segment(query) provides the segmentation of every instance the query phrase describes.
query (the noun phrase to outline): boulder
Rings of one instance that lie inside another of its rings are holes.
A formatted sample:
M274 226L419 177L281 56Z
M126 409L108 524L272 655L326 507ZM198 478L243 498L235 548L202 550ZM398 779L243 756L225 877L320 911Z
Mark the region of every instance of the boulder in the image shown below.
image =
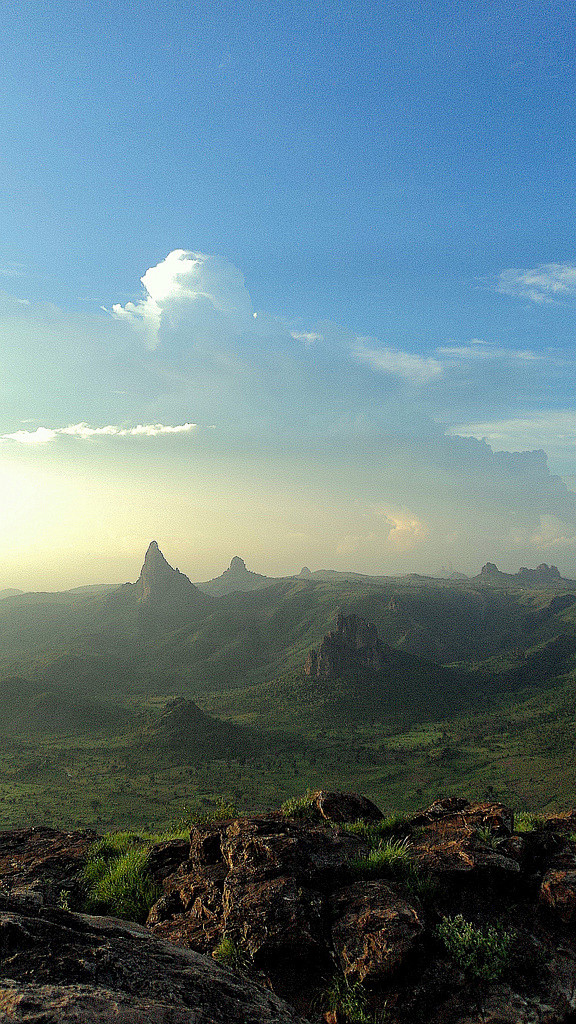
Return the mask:
M0 897L0 1019L29 1024L109 1024L230 1024L233 1020L247 1024L298 1024L300 1018L274 994L216 964L214 960L161 941L139 926L109 918L98 918L72 914L52 908L41 908L34 913L17 902Z
M383 819L383 815L379 808L367 798L355 793L330 792L321 790L313 794L312 805L323 819L338 823L351 822L359 820L375 821Z
M299 885L293 877L285 876L247 882L245 878L231 873L226 880L223 896L224 926L226 934L242 948L258 967L280 968L289 961L309 962L328 961L323 897L319 892Z
M45 827L32 827L0 832L0 877L2 888L8 892L34 893L37 901L56 904L64 894L72 902L80 896L79 875L86 861L91 847L99 837L93 830L64 831Z
M292 821L276 815L270 815L237 820L228 827L222 838L222 855L230 870L250 876L252 880L290 874L302 883L315 886L332 883L335 875L341 874L347 862L361 853L366 846L360 838L317 825Z
M349 981L372 982L382 981L403 967L416 950L424 928L418 912L388 885L380 881L362 881L342 889L335 894L331 901L333 945L343 971Z
M547 872L542 882L539 895L539 901L541 906L552 913L562 924L567 925L576 923L576 870L552 870Z

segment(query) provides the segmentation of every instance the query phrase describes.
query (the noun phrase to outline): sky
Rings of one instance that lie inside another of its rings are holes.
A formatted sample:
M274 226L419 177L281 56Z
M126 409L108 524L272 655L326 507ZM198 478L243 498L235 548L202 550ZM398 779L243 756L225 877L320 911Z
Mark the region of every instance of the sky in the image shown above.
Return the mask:
M236 554L267 576L297 573L303 565L383 574L477 572L487 559L510 571L547 561L576 578L576 177L575 8L564 2L405 2L229 3L9 0L2 13L0 104L0 588L51 589L136 579L148 542L155 538L169 561L198 582L219 574Z

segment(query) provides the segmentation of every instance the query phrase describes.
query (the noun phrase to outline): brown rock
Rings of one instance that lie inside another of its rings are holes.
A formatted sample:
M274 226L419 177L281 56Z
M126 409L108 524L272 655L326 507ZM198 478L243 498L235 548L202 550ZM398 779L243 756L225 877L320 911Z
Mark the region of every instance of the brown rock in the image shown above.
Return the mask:
M339 823L356 821L360 819L374 821L382 819L383 815L379 808L367 798L355 793L350 793L319 791L312 796L312 805L319 813L321 817L327 820Z
M552 870L547 873L542 882L539 897L539 901L542 906L553 913L556 918L563 924L568 925L576 921L576 870Z
M415 951L424 928L417 911L387 885L379 880L356 883L336 893L331 902L333 919L332 932L333 944L345 975L352 980L374 982L383 980L401 968Z
M147 868L154 881L160 883L177 869L182 863L188 859L190 847L189 841L181 839L176 839L157 844L150 850L147 861Z
M329 830L318 825L296 823L279 816L262 816L246 819L239 819L228 827L222 841L222 853L227 866L236 873L241 872L255 879L291 874L300 882L311 885L327 884L342 870L347 861L361 853L365 845L358 837Z
M67 832L46 827L35 827L0 832L0 881L4 890L35 893L38 899L46 903L57 903L63 891L67 892L72 900L80 896L79 875L87 859L90 848L99 837L91 829Z
M256 965L279 968L278 961L321 962L328 959L322 895L314 890L299 886L293 877L284 876L250 882L231 873L226 880L223 897L225 931L252 959Z

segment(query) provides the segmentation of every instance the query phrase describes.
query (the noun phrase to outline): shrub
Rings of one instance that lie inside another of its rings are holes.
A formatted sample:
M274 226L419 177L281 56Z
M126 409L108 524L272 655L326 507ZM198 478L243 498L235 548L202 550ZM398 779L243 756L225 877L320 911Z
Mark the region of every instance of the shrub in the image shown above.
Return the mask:
M476 979L491 982L500 978L508 965L515 934L498 926L476 927L459 914L453 917L444 917L436 932L447 950L462 970L467 971Z
M375 1017L369 1014L367 996L364 988L360 982L351 983L344 977L336 978L325 993L323 1003L326 1010L342 1014L350 1024L373 1024Z
M544 819L541 815L529 812L521 812L515 815L515 832L520 833L528 833L537 831L543 827Z

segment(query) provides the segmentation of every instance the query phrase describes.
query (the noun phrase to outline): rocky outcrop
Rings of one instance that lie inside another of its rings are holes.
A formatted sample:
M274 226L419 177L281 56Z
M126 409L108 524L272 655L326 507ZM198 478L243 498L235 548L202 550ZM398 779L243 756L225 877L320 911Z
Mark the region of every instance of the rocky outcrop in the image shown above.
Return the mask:
M280 999L248 978L235 975L206 956L161 941L141 926L110 918L88 917L0 896L0 1021L34 1024L109 1024L231 1024L234 1020L246 1024L298 1024L299 1017Z
M138 581L134 584L137 600L143 605L163 605L172 601L178 604L185 600L200 597L199 591L185 574L170 566L160 550L156 541L152 541L148 547Z
M90 848L99 836L90 829L66 832L43 826L0 832L0 885L4 892L27 897L39 904L56 904L66 893L66 899L74 900L80 893L79 875L86 861Z
M361 673L382 671L389 654L389 647L381 642L375 625L368 623L354 614L348 615L340 612L337 619L336 630L325 635L318 650L311 650L305 662L304 672L309 678L328 679L349 676L355 676Z
M476 1024L480 998L490 1021L560 1024L571 1020L576 984L576 939L573 935L576 905L576 847L572 838L576 814L560 815L533 832L516 833L512 810L494 801L472 804L458 796L439 800L420 813L386 828L375 805L355 795L320 792L307 801L308 818L286 819L277 814L217 822L192 829L187 856L163 884L164 894L150 913L148 925L155 934L185 946L209 953L225 936L244 957L257 977L314 1021L321 1003L319 991L340 975L345 989L362 984L370 1014L386 1009L387 1020L401 1024L422 1020L443 1024ZM436 927L443 917L460 914L479 928L492 922L514 934L514 955L502 981L480 982L450 957L437 938ZM370 829L377 831L400 852L400 869L383 867L379 875L366 869ZM326 1013L323 1019L350 1024L343 1008ZM364 817L365 825L350 832L346 822Z
M296 805L293 818L276 813L198 823L187 837L156 844L148 855L148 871L163 890L148 917L147 930L129 923L68 913L48 905L72 890L94 834L31 829L0 835L0 1020L47 1022L186 1024L318 1021L343 1023L384 1018L392 1024L479 1024L570 1024L576 1016L576 810L528 823L528 831L519 832L511 809L497 802L472 803L458 796L439 799L423 811L403 819L383 818L377 806L359 795L317 791ZM477 934L492 927L487 964L505 931L511 953L494 973L477 973L478 961L443 943L437 926L459 914ZM227 950L232 971L218 968L210 954ZM326 1004L326 991L332 991L331 1008Z
M494 563L488 562L482 567L480 574L472 581L492 585L513 586L545 589L552 587L574 586L574 581L563 578L557 566L542 563L535 568L522 567L516 574L503 573Z

